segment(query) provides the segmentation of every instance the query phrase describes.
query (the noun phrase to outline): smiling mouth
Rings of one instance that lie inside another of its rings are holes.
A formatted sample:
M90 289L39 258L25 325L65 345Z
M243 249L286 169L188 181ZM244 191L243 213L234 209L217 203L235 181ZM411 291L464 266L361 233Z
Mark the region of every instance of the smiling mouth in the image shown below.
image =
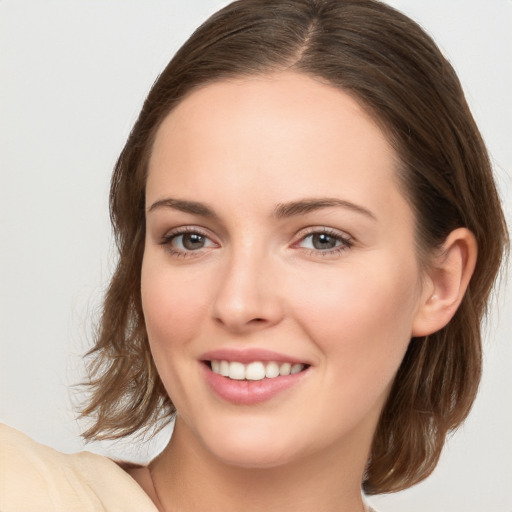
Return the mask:
M300 363L280 362L271 361L267 362L258 361L254 361L247 364L235 361L219 360L212 360L210 361L205 361L213 373L217 374L232 380L236 380L259 381L265 379L271 379L279 377L293 375L302 372L307 369L309 365Z

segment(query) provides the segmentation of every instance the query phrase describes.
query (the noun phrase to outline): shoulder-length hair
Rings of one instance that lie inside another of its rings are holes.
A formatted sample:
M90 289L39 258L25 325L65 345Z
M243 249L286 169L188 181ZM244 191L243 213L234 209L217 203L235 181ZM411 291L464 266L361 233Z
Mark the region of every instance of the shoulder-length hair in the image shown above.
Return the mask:
M383 493L407 488L428 476L437 464L447 433L456 428L466 417L475 398L481 374L481 323L507 242L507 232L486 149L472 117L456 74L430 37L416 23L389 6L373 0L238 0L219 11L198 28L172 59L153 86L116 165L111 184L110 213L120 258L107 291L95 346L90 353L90 396L82 415L95 418L91 428L83 435L87 438L118 438L166 423L176 411L159 378L150 353L141 305L140 282L145 233L145 186L148 161L157 129L172 109L198 87L227 78L290 70L320 79L352 95L382 128L399 157L398 181L415 214L418 260L428 262L428 253L440 245L454 228L467 227L476 237L479 253L476 268L461 306L445 328L427 337L412 339L397 374L375 434L363 486L367 493Z

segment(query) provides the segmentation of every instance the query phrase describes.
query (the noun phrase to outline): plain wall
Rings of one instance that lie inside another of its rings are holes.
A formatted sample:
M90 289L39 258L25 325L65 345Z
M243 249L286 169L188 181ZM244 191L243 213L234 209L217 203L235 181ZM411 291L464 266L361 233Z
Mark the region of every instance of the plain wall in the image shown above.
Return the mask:
M95 0L0 0L0 316L0 420L63 452L83 449L72 405L80 399L79 391L70 387L83 379L82 354L89 348L95 319L115 256L108 221L107 201L110 172L151 84L178 47L199 23L227 1ZM480 394L469 419L448 443L437 470L427 481L403 493L370 499L381 512L455 512L512 511L512 347L512 289L504 285L493 307L485 344L485 368ZM512 222L512 2L505 0L388 0L409 15L430 32L457 69L474 114L492 155L509 222ZM92 445L88 449L145 461L167 439L167 431L151 445L135 453L130 442Z

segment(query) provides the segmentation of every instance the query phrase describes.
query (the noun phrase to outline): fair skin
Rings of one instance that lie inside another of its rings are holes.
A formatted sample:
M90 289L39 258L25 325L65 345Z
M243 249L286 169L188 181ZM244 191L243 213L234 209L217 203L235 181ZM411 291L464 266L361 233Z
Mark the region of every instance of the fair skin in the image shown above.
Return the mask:
M473 236L464 228L453 232L426 272L416 258L413 212L396 183L396 155L380 129L353 98L339 90L302 75L288 72L212 83L192 93L171 112L159 128L150 160L146 194L147 232L141 283L143 307L151 348L160 377L178 411L174 435L163 453L151 464L154 486L147 468L130 472L162 511L204 511L251 511L363 511L360 489L374 431L394 377L411 338L436 331L451 319L465 291L477 255ZM214 367L221 360L268 365L296 364L298 373L259 380L237 380L234 375L220 376Z

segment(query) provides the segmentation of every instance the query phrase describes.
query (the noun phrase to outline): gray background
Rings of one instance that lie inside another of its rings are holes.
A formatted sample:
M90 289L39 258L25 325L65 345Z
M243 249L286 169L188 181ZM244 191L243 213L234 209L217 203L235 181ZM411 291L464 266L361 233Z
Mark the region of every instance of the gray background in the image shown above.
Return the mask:
M227 2L214 0L196 1L118 0L100 1L0 0L0 302L0 420L63 452L83 449L72 408L81 395L72 386L83 378L81 356L90 346L92 328L112 266L113 251L107 212L108 183L111 170L150 85L177 48L205 17ZM504 285L493 307L485 344L485 371L481 391L470 418L448 443L438 468L427 481L403 493L371 499L381 512L463 512L512 511L512 348L512 287ZM512 63L512 3L508 0L388 0L415 19L433 35L458 72L480 128L491 151L509 222L512 217ZM138 452L133 442L88 445L90 450L146 461L168 437L168 431Z

